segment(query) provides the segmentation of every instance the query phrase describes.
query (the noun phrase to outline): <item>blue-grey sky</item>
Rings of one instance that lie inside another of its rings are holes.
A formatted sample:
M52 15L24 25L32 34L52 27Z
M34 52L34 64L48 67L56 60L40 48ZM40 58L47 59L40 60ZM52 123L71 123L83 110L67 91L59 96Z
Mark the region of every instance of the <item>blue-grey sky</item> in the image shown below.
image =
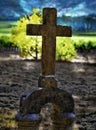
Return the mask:
M41 8L41 9L45 7L53 7L57 8L58 14L58 16L60 16L64 15L74 17L81 16L85 16L91 14L96 14L96 0L0 0L0 16L5 15L3 16L8 16L8 15L10 16L19 17L23 15L31 12L32 8Z
M79 16L91 14L96 13L96 7L95 9L96 5L96 0L91 1L93 0L28 0L30 1L26 0L21 0L20 5L21 3L22 8L28 12L30 12L30 8L33 7L33 8L36 7L41 7L39 8L48 7L56 7L58 11L58 15L63 16L61 15L74 16Z

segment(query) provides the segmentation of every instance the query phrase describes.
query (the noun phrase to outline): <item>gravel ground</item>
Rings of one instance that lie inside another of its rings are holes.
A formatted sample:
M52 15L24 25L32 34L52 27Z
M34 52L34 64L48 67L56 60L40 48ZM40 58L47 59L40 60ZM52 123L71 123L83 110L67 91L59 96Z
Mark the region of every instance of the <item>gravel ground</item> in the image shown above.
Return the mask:
M75 112L77 117L76 120L76 125L77 123L79 129L82 130L96 130L96 64L84 63L61 62L60 62L56 62L56 76L58 80L59 85L58 86L63 89L67 91L73 95L75 103ZM39 62L24 60L14 60L6 58L0 58L0 125L3 126L10 127L15 127L14 118L14 116L19 109L19 103L21 94L26 91L30 91L33 87L38 87L38 80L40 72L41 66L40 60ZM3 127L0 129L3 130Z

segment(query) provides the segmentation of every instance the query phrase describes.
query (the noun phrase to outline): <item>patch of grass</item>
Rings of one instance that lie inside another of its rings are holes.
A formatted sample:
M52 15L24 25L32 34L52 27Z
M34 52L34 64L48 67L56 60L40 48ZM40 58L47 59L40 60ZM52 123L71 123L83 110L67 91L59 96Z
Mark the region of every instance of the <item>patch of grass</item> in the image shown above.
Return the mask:
M0 28L1 26L6 27L15 26L17 22L15 21L0 21Z
M96 41L96 36L90 36L92 37L86 36L75 36L73 35L71 39L76 41L80 40L89 41Z
M11 33L11 28L16 25L17 22L15 21L0 21L0 36L5 35L10 35Z
M7 34L11 33L11 28L1 28L0 31L1 34L5 34L3 33Z
M74 38L75 36L78 37L76 36L81 37L91 37L89 38L94 37L96 37L96 32L74 32L73 34Z

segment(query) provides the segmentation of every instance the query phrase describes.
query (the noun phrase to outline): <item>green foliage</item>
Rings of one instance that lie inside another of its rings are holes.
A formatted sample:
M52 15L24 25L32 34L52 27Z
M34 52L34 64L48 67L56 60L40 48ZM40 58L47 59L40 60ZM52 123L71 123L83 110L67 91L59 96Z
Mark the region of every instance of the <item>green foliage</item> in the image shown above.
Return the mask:
M72 38L74 43L74 45L76 50L80 49L84 51L84 50L88 50L91 49L96 48L96 32L85 32L81 33L77 32L79 33L74 33Z
M57 38L56 51L56 58L60 60L70 60L76 56L76 53L74 45L72 40L70 39L72 38Z
M84 39L79 39L81 40L77 39L79 40L73 40L75 48L75 49L79 50L77 49L83 50L87 50L91 49L96 48L96 40L92 41L94 40L86 40L86 38Z
M42 22L41 11L42 10L37 9L33 9L33 14L30 16L26 15L19 20L17 24L17 26L12 28L12 40L16 46L20 48L21 52L21 55L24 56L33 55L34 52L31 50L35 50L37 46L38 52L41 52L41 47L40 47L42 42L41 41L41 37L33 36L29 37L31 36L26 36L26 25L29 24L40 24Z
M13 42L12 44L11 40L9 36L1 36L0 39L0 47L9 47L13 46Z

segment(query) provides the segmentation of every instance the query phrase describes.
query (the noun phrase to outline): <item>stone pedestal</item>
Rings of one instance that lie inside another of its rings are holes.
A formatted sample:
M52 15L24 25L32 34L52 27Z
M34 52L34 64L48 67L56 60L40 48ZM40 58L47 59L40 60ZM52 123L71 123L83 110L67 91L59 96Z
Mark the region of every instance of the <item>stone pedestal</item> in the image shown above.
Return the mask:
M63 90L56 87L48 88L44 87L46 88L39 88L33 92L27 95L23 95L23 97L21 97L20 106L20 112L16 117L16 118L18 122L18 129L21 130L26 130L24 129L31 130L41 130L41 128L39 128L41 122L43 118L41 114L40 116L40 112L44 105L51 102L53 109L50 115L52 121L52 125L51 130L72 130L72 127L75 119L74 108L74 101L71 95L67 92ZM42 130L46 130L44 129L42 128ZM45 129L48 130L50 129ZM53 78L52 79L53 81ZM48 83L49 85L49 82Z

